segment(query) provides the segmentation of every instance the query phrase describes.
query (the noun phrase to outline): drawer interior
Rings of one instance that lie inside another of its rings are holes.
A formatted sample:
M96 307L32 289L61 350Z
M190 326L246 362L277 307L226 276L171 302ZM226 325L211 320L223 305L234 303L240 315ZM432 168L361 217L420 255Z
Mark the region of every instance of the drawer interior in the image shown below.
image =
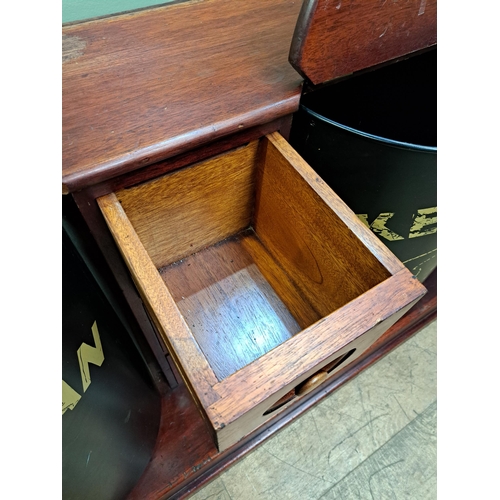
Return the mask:
M297 171L270 140L264 139L246 145L231 152L169 174L141 185L117 192L116 197L159 275L162 284L175 303L185 323L219 382L388 278L391 274L311 185L323 183L312 173L307 177Z
M257 263L267 258L272 263L272 258L251 228L239 233L159 270L180 311L219 380L225 378L288 339L302 329L286 306L261 272ZM287 285L300 301L300 294L289 279ZM286 274L282 273L283 280L287 280Z

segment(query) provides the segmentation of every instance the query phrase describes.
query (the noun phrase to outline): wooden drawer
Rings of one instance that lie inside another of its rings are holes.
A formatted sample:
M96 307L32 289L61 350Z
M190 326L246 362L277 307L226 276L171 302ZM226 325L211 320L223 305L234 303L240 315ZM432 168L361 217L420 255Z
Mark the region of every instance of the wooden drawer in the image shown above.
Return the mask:
M171 173L140 185L101 197L98 203L139 291L183 378L213 432L219 451L224 450L301 398L358 356L372 344L425 293L425 289L299 156L277 132L225 154Z

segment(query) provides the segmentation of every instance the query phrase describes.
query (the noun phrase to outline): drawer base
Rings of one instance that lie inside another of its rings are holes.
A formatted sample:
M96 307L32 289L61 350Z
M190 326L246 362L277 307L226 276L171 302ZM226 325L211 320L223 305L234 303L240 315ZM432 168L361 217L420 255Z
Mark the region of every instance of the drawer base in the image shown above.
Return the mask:
M258 268L259 261L265 260L272 263L274 268L279 270L253 230L248 229L159 270L161 277L172 294L176 304L209 362L219 382L290 338L308 325L299 325ZM300 297L298 290L294 295Z

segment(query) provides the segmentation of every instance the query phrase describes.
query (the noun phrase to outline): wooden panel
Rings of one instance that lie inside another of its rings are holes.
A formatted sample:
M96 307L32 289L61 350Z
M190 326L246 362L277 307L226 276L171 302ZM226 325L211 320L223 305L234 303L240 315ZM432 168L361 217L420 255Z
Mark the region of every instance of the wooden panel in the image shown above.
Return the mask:
M313 183L322 182L307 164L297 156L292 164L295 168L290 167L290 157L283 156L283 151L292 148L277 134L270 137L259 172L254 225L256 233L274 257L278 261L322 318L390 276L390 273L356 237L347 226L323 200L303 176L308 176ZM325 190L323 195L332 199L340 209L342 203L331 190ZM396 269L401 268L401 264L397 264ZM352 214L351 219L357 218Z
M244 249L251 257L258 267L260 271L273 288L302 329L306 328L318 320L322 317L314 307L297 288L291 277L285 272L279 262L277 262L263 245L258 238L244 238L241 243Z
M247 146L187 168L167 174L163 177L130 189L122 190L116 194L136 232L156 267L161 268L235 233L249 226L254 205L254 182L256 163L257 141Z
M264 249L252 231L248 230L181 260L163 269L161 275L211 367L220 381L288 339L301 329L259 270L249 253L245 251L245 244L250 240L253 247L260 247L257 253L264 253Z
M437 44L437 0L382 1L378 0L305 0L300 13L290 50L290 61L294 68L314 84L323 83Z
M129 188L162 176L168 173L200 162L240 147L258 139L272 132L290 128L288 122L291 121L291 116L253 127L231 135L212 143L195 148L187 152L159 162L113 178L109 180L90 186L83 191L89 197L94 199L112 192L117 192L125 188Z
M329 207L336 215L349 229L358 245L362 243L391 274L395 274L405 267L383 243L370 231L366 231L366 227L353 212L332 190L316 173L279 133L276 132L268 134L264 140L270 141L282 158L280 161L284 164L288 163L291 167L301 174L304 180L322 201L322 203ZM340 225L339 231L345 231Z
M165 286L158 272L140 241L115 195L112 193L97 200L100 208L111 232L130 271L137 287L145 303L150 311L154 311L157 326L188 387L195 385L199 388L200 392L193 393L195 399L199 398L203 406L219 398L211 387L218 381L207 362L178 309L172 297Z
M205 0L187 2L80 24L63 28L64 35L72 37L79 48L79 56L69 59L63 64L62 99L63 188L67 191L74 191L154 163L233 133L291 114L298 108L302 79L288 62L288 53L300 6L298 0L250 0L242 3L229 0Z

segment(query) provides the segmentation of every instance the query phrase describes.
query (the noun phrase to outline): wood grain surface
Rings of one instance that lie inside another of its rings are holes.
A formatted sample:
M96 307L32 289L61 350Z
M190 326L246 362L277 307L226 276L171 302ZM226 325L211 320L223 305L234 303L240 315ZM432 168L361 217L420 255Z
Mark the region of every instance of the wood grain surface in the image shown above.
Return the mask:
M249 253L245 249L251 239L250 245L260 253L267 253L251 229L217 243L161 270L162 277L171 292L174 299L219 381L235 372L290 338L301 329L279 297L264 277Z
M212 425L220 451L227 448L267 420L269 407L319 369L354 348L356 358L424 293L425 289L297 154L277 132L260 141L132 188L99 198L98 203L149 311L184 379ZM199 251L252 224L256 237L231 239ZM302 326L293 319L306 320L300 310L309 306L312 310L309 319L319 319L295 336ZM256 262L265 262L262 273ZM241 245L240 241L251 241L251 245ZM300 296L297 307L292 301Z
M209 144L196 147L189 151L156 163L90 186L82 191L74 192L73 196L84 191L86 198L95 199L111 192L118 192L126 188L130 188L152 180L179 169L196 164L219 155L241 147L253 142L274 131L289 130L290 116L282 118L237 132Z
M345 236L348 227L347 233L352 233L347 239L351 239L351 245L361 244L368 249L383 266L392 274L398 273L404 266L384 244L371 231L367 231L365 226L354 213L339 197L316 173L279 133L274 132L267 135L263 142L267 141L272 144L270 155L274 154L281 165L288 164L300 174L311 190L321 202L318 206L325 204L342 222L347 227L343 228L341 224L337 224L335 230L340 230ZM275 153L271 152L274 147Z
M302 79L288 62L288 53L300 6L298 0L251 0L243 3L229 0L190 1L75 25L63 28L64 36L78 41L80 56L67 59L63 66L62 88L63 92L63 191L74 191L179 154L238 131L291 114L298 108Z
M318 313L320 317L324 317L390 276L390 272L380 263L375 255L357 239L350 229L325 200L331 200L337 210L343 208L343 202L330 190L325 189L321 197L314 188L317 175L300 157L284 156L288 152L295 153L278 134L272 134L262 142L265 150L258 176L254 225L257 235L286 272L295 282L298 288ZM352 221L357 218L351 213Z
M300 79L285 61L289 43L280 43L291 36L300 4L292 1L247 2L244 7L224 0L184 3L167 12L168 7L65 28L64 35L76 37L78 44L63 68L63 190L68 191L84 188L136 170L220 138L293 112L299 104ZM287 408L237 445L222 453L218 453L185 384L181 384L164 400L162 429L152 462L132 495L134 499L184 496L195 486L226 466L281 427L326 393L321 387L313 391L302 404ZM328 387L332 390L389 350L436 313L435 289L431 299L421 303L377 342L368 354L342 371Z
M177 171L130 189L120 190L116 195L141 241L156 267L161 268L248 227L250 223L253 210L257 146L259 142L255 141L246 146Z
M362 70L431 46L437 44L437 0L382 1L378 0L305 0L300 13L290 49L290 62L302 75L316 85Z

